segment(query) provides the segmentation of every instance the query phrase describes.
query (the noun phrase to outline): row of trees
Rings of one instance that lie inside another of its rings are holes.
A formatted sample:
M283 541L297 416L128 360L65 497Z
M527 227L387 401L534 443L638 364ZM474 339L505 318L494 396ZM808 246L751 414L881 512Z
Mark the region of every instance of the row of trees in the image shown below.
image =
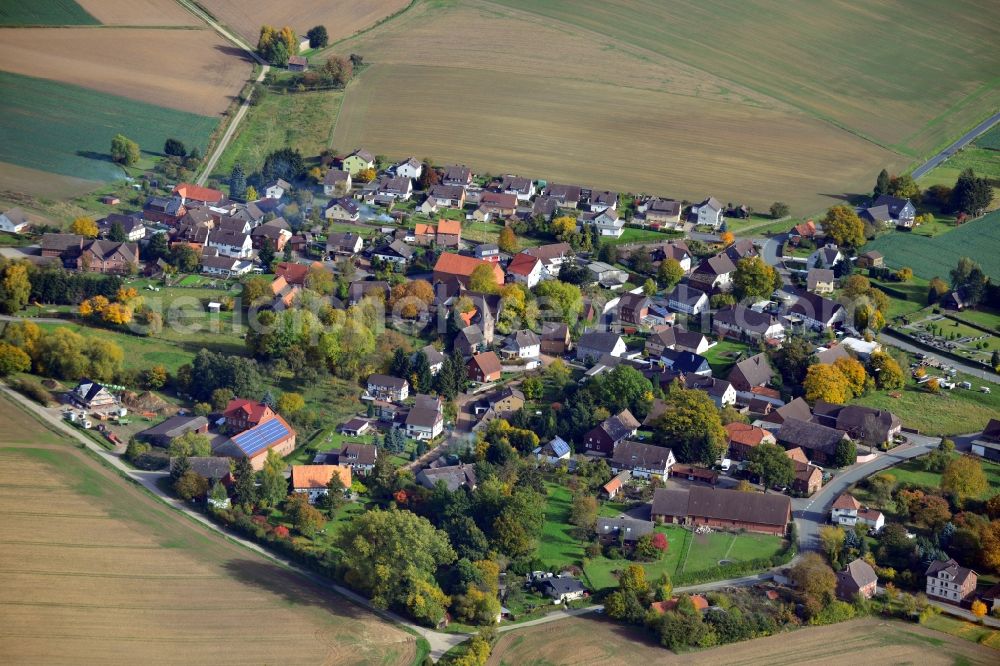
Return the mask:
M15 372L30 370L36 374L63 380L74 381L86 376L104 382L112 382L121 376L124 366L124 354L121 348L109 340L99 337L83 336L66 327L57 327L50 330L42 330L34 321L9 322L0 338L0 371Z
M947 212L964 213L977 217L983 213L993 199L992 184L989 179L976 176L972 168L967 168L960 173L953 188L938 186L929 189L923 196L919 187L910 175L892 176L884 169L878 175L873 193L876 198L884 194L909 199L916 205L923 199Z

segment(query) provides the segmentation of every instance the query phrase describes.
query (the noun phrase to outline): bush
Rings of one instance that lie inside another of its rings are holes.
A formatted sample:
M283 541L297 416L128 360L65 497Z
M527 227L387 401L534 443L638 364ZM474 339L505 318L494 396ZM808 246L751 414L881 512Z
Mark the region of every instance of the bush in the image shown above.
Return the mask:
M835 600L821 610L809 620L809 625L821 625L839 623L850 619L854 617L856 613L855 607L845 602Z
M50 399L50 394L41 384L32 379L22 378L13 383L13 388L27 397L44 406L48 406Z

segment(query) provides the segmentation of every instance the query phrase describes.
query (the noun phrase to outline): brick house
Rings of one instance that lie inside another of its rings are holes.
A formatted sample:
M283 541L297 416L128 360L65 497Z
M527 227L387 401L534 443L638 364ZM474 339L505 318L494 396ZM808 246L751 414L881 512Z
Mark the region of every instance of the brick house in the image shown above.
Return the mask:
M613 453L616 446L621 442L635 435L640 425L628 409L624 409L618 414L610 417L587 433L584 438L584 444L587 454L608 456Z
M495 352L487 351L473 356L467 363L467 370L469 379L474 382L485 383L496 381L500 379L502 369L500 361Z
M875 595L878 582L877 575L869 563L859 558L849 563L842 571L838 572L836 590L837 596L846 601L852 602L858 594L867 600Z
M718 529L743 530L783 537L791 517L791 501L786 495L752 493L699 486L693 486L686 489L657 488L652 499L651 514L654 522L698 526L703 525Z

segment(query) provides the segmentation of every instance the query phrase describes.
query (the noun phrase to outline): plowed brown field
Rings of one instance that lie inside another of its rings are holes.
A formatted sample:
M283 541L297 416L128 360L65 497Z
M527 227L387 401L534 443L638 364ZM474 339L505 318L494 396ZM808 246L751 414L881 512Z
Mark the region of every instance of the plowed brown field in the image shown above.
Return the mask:
M206 116L218 115L226 109L250 75L251 65L242 52L225 42L211 30L104 29L86 28L29 29L0 29L0 68L18 74L55 80Z
M104 25L155 26L194 26L203 25L201 21L174 0L76 0L82 7Z
M39 424L4 398L0 398L0 574L0 663L66 664L268 663L297 664L411 664L416 646L411 636L335 596L306 585L301 578L197 526L113 474Z

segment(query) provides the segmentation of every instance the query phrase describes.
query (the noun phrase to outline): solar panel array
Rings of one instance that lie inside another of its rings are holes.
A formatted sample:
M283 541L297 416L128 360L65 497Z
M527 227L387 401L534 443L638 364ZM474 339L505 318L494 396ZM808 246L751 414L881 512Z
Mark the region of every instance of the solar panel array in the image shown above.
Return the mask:
M272 419L256 427L233 437L233 441L248 457L252 457L272 444L290 434L288 429L283 422L278 419Z

